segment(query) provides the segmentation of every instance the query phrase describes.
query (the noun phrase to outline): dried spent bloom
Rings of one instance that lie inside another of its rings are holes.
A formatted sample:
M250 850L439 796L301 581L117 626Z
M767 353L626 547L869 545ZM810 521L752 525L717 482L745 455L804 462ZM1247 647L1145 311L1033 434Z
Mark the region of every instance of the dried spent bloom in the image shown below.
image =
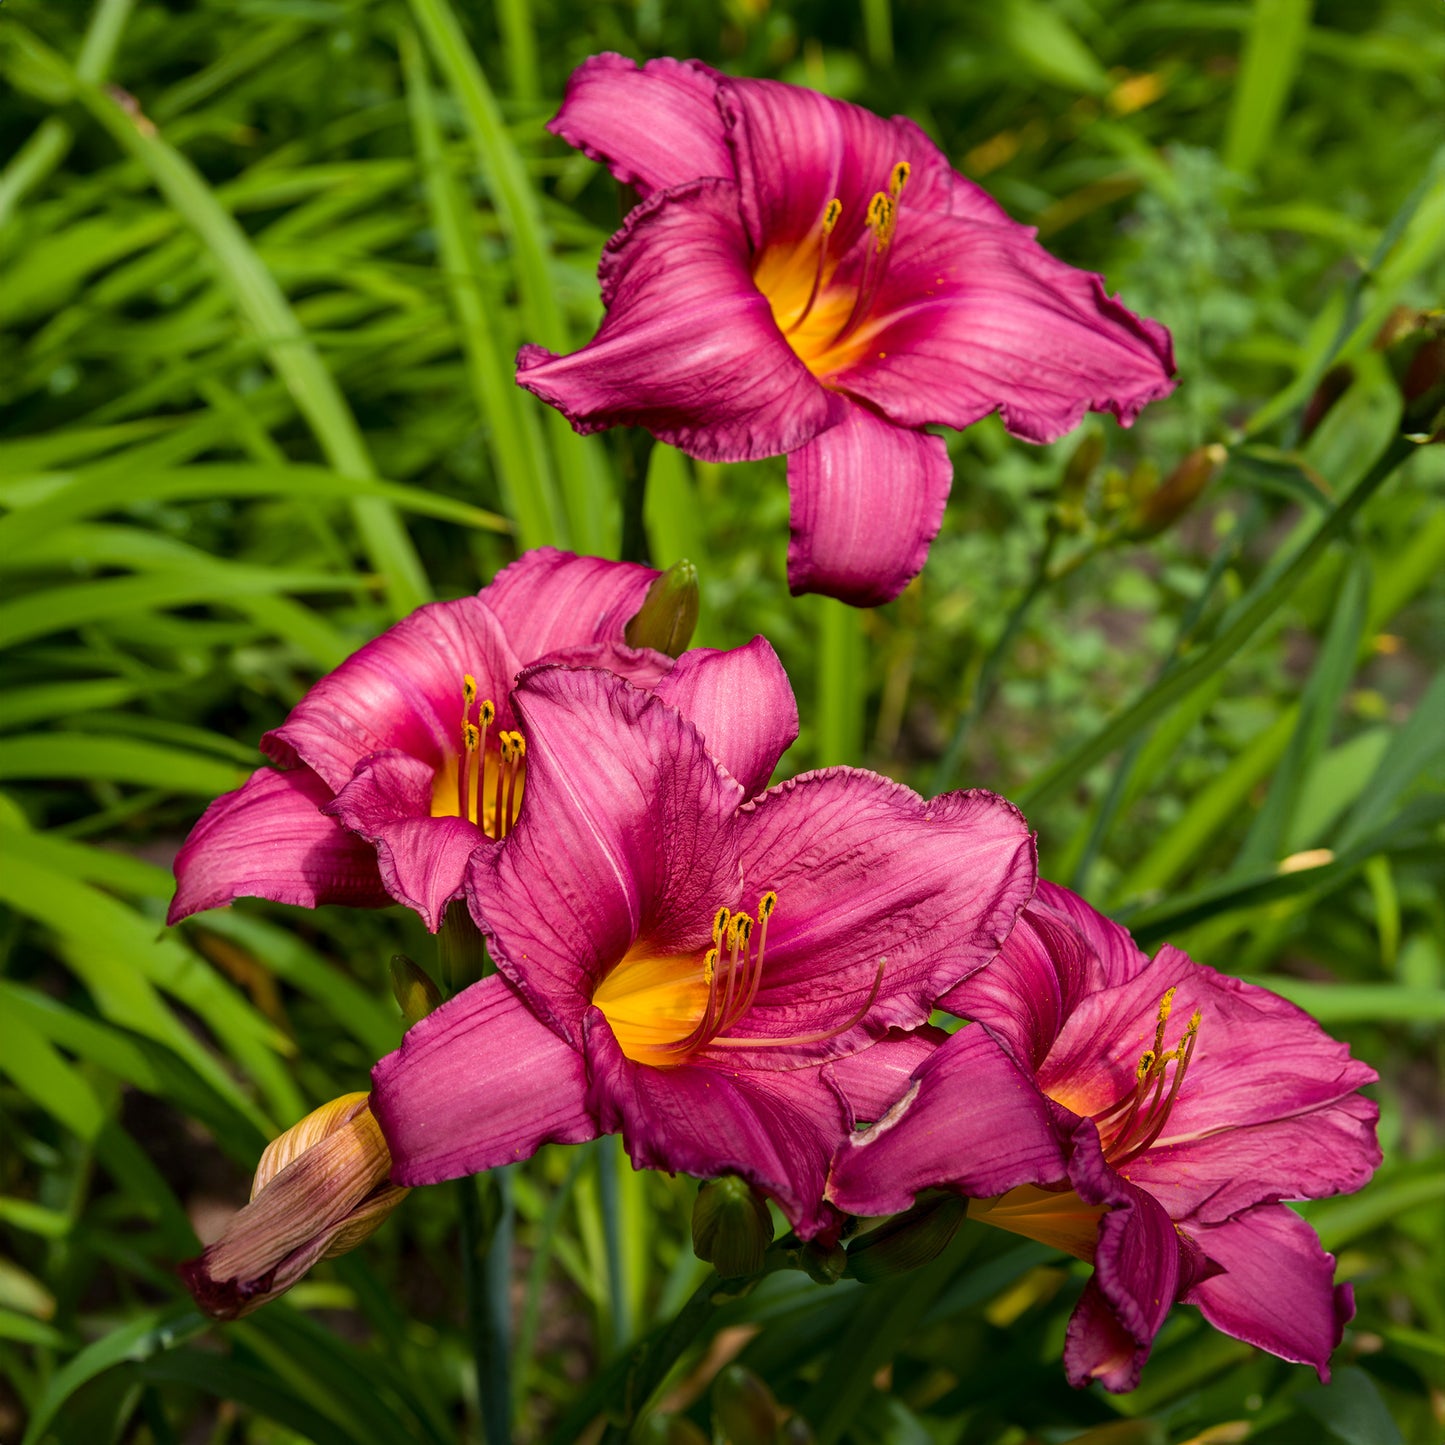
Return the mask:
M373 1072L373 1102L403 1183L432 1183L530 1156L544 1141L576 1142L619 1130L635 1165L713 1178L733 1173L776 1201L802 1237L836 1232L840 1217L821 1200L829 1160L852 1122L834 1063L846 1063L860 1090L876 1068L891 1087L914 1063L890 1064L890 1031L924 1025L938 996L994 956L1035 884L1032 838L1016 809L987 792L954 793L929 801L878 775L843 767L805 774L753 797L730 762L747 727L764 778L791 735L791 690L764 672L747 700L691 697L687 714L603 671L544 666L525 675L513 698L530 741L529 808L499 848L475 854L467 890L473 913L499 970L430 1013Z
M628 624L644 607L654 632L677 644L673 615L687 599L687 584L656 597L661 575L652 569L540 548L524 554L475 596L424 606L366 645L308 691L281 726L263 736L260 747L278 767L259 769L241 788L212 802L178 853L169 923L245 895L310 907L328 903L375 907L395 901L414 909L435 932L449 901L459 895L471 851L505 835L521 810L527 775L526 746L508 702L514 678L524 666L544 658L616 669L644 687L658 686L675 667L673 655L626 642ZM691 653L690 666L703 665L728 654ZM691 566L682 581L696 588Z
M368 1106L367 1093L346 1094L312 1112L269 1145L260 1159L249 1202L230 1220L222 1237L180 1268L182 1278L201 1307L216 1319L229 1320L248 1314L292 1287L317 1261L347 1253L373 1234L409 1191L389 1182L391 1160L384 1137Z
M1354 1309L1349 1285L1333 1286L1334 1262L1305 1221L1283 1203L1361 1188L1379 1162L1375 1104L1355 1092L1377 1076L1300 1010L1268 991L1207 969L1167 945L1151 961L1127 934L1070 892L1044 883L996 961L944 997L940 1007L973 1021L931 1052L915 1070L902 1100L873 1128L850 1139L834 1163L827 1197L851 1213L878 1216L906 1208L921 1190L942 1186L970 1196L969 1217L1054 1245L1095 1266L1066 1333L1064 1364L1075 1386L1099 1378L1110 1391L1132 1389L1163 1320L1176 1300L1196 1305L1218 1329L1328 1376L1328 1359Z
M1173 390L1169 333L1108 297L1101 279L1056 261L978 187L958 174L917 126L783 83L726 77L696 61L654 60L642 66L606 53L579 66L550 128L643 197L602 252L599 276L606 315L594 340L569 356L526 345L519 353L517 380L584 431L633 424L703 460L736 461L787 453L791 504L790 587L868 606L888 601L921 569L941 521L953 473L943 442L927 426L964 427L997 410L1014 435L1039 443L1064 435L1091 409L1111 411L1127 426L1143 406Z

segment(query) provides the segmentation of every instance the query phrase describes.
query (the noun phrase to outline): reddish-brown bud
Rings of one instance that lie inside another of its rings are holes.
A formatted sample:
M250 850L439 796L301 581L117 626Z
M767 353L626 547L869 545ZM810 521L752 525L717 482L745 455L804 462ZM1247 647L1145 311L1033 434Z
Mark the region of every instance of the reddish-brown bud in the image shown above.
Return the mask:
M1188 510L1222 470L1228 456L1226 448L1215 443L1197 448L1185 457L1159 485L1135 504L1128 518L1124 531L1131 540L1146 540L1164 531Z
M261 1156L248 1204L232 1218L221 1238L179 1270L199 1305L216 1319L233 1319L248 1313L290 1288L319 1260L346 1253L372 1234L409 1191L388 1182L391 1161L386 1142L369 1108L368 1094L353 1092L320 1107L271 1143Z

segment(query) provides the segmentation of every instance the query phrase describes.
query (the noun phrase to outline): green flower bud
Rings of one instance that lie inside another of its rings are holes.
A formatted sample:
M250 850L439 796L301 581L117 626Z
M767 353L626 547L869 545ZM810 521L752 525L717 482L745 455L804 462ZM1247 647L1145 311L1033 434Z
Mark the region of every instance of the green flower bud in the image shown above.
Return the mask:
M835 1283L844 1275L849 1255L841 1243L827 1246L817 1241L811 1241L802 1248L799 1258L802 1267L816 1283L828 1285Z
M780 1412L775 1398L765 1382L753 1372L740 1365L732 1364L720 1372L712 1390L712 1404L716 1422L731 1445L773 1445L778 1431Z
M910 1271L937 1258L950 1243L967 1214L967 1200L956 1195L940 1194L923 1200L853 1241L848 1248L847 1275L864 1283L871 1283Z
M683 559L673 564L652 583L639 610L626 625L624 635L628 646L650 648L676 658L686 649L697 624L699 612L698 571L690 561Z
M417 964L404 954L393 954L390 960L390 970L393 993L408 1029L413 1026L442 1003L442 997L435 983Z
M683 1416L658 1414L649 1417L637 1432L645 1445L710 1445L708 1438L697 1426Z
M727 1279L755 1275L762 1267L764 1256L774 1234L772 1219L765 1200L744 1180L735 1175L703 1182L699 1189L692 1216L693 1251L699 1258L712 1264L722 1278Z

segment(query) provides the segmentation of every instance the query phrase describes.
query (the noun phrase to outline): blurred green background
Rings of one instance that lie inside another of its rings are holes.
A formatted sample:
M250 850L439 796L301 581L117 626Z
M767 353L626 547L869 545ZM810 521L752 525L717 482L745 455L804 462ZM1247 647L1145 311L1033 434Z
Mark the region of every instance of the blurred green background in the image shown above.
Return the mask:
M861 762L926 790L984 784L1019 801L1040 833L1041 866L1139 930L1295 997L1378 1069L1386 1166L1361 1196L1307 1208L1360 1299L1331 1387L1175 1312L1134 1395L1070 1391L1058 1356L1083 1269L1021 1239L970 1228L937 1265L883 1285L777 1277L719 1312L648 1431L724 1431L736 1359L829 1443L1437 1445L1445 1426L1445 1149L1442 1139L1445 449L1423 447L1358 509L1347 502L1399 426L1400 393L1376 337L1396 307L1445 303L1445 20L1437 0L1034 0L820 3L527 0L6 0L0 13L0 1065L0 1441L442 1442L478 1434L450 1189L418 1192L374 1240L244 1323L205 1330L171 1271L241 1203L261 1144L312 1106L352 1088L401 1035L385 965L398 948L429 964L433 946L411 916L241 905L165 931L171 854L204 805L259 762L253 744L319 674L421 600L473 591L521 547L546 542L617 555L619 438L581 438L510 382L517 344L580 345L600 314L593 268L622 203L606 174L544 133L571 67L598 50L689 56L907 114L1051 248L1174 329L1182 385L1129 432L1096 420L1052 448L1016 444L991 420L953 437L954 498L922 579L893 605L865 615L786 593L783 461L718 468L655 449L644 511L652 560L699 564L705 644L771 637L799 691L804 731L783 768ZM588 1427L585 1383L674 1312L703 1274L686 1237L693 1183L631 1172L612 1141L548 1151L483 1188L505 1273L489 1304L510 1339L514 1439L569 1439ZM1140 509L1190 450L1213 442L1230 452L1204 496L1150 537ZM1337 401L1318 425L1304 411L1323 381Z

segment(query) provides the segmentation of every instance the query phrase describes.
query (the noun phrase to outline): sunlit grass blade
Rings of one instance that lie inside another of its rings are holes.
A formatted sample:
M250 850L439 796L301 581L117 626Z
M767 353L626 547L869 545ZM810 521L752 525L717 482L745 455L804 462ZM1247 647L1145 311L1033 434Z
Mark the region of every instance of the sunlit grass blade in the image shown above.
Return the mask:
M425 59L411 30L403 30L399 39L418 154L440 243L441 257L477 406L488 425L488 442L502 493L524 548L550 544L563 535L553 480L533 408L521 405L523 396L513 381L508 352L491 325L475 237L469 233L466 211L450 171Z
M106 578L33 592L0 604L0 648L88 623L154 609L225 603L230 599L292 591L325 592L359 591L365 587L364 580L323 573L292 573L240 566L231 567L218 561L205 568L176 568L141 576Z
M56 114L45 119L10 158L0 176L0 232L25 196L43 182L64 159L73 141L73 130L66 120ZM75 74L86 83L97 83L104 80L134 5L134 0L98 0L75 63Z
M1243 175L1253 172L1269 148L1300 63L1302 48L1310 17L1313 0L1254 0L1251 24L1247 32L1224 143L1224 164Z
M505 233L511 244L526 339L557 349L568 346L567 329L550 272L551 249L535 191L527 175L521 155L508 135L496 97L447 0L411 0L413 13L458 103ZM547 407L547 434L556 459L572 546L601 555L612 555L616 533L615 508L609 470L595 440L576 435L559 412ZM541 405L526 397L523 407Z
M1237 856L1234 867L1241 872L1281 859L1305 780L1328 745L1342 699L1354 673L1363 638L1369 597L1367 561L1357 555L1345 568L1330 626L1301 700L1298 717L1268 793Z
M344 475L372 478L375 471L356 422L335 382L297 320L278 284L260 261L248 237L181 153L170 146L145 119L127 114L116 101L88 83L77 82L76 95L115 141L144 165L150 177L207 248L237 306L263 342L272 365L285 382L333 467ZM427 600L430 589L416 552L390 505L375 496L355 499L351 506L373 567L384 577L394 611L399 615Z

